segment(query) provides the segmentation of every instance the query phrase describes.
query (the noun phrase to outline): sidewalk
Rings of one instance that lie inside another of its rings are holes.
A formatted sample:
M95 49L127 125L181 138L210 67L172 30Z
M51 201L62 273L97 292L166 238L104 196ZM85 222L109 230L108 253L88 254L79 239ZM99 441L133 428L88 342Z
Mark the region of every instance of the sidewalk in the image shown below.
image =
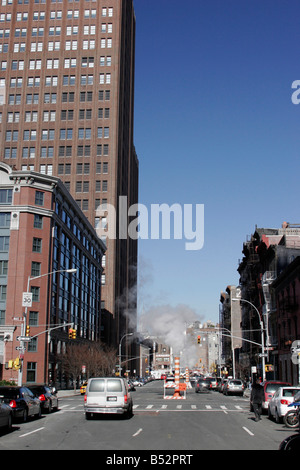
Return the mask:
M70 389L68 390L58 390L57 393L58 398L68 397L80 395L80 391L78 388L75 392L74 389Z

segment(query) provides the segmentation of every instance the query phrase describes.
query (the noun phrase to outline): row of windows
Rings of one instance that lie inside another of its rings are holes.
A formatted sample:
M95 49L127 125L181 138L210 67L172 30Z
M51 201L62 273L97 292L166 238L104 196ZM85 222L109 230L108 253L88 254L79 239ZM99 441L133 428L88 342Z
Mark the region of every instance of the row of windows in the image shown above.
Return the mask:
M59 129L59 140L72 140L75 136L72 128L65 129ZM92 128L78 128L77 135L78 139L84 139L88 140L92 138ZM37 130L33 129L28 130L24 130L22 135L23 141L35 141L37 138ZM55 140L55 129L43 129L41 133L41 140ZM19 134L22 134L17 130L6 130L5 139L7 141L19 141ZM97 127L97 138L109 138L109 127Z
M37 149L34 147L22 147L22 158L28 158L32 159L37 157ZM45 158L54 158L54 146L42 146L40 149L40 157ZM91 153L91 146L87 145L81 145L77 147L77 157L90 157ZM17 157L18 147L5 147L4 152L4 159L16 159ZM58 151L58 157L72 157L72 146L59 146ZM109 145L98 144L96 147L96 156L109 156ZM71 169L69 173L71 175Z
M38 122L38 111L25 111L24 116L24 122ZM78 113L78 120L92 120L92 109L80 109ZM20 112L7 112L7 123L19 123L21 114ZM43 122L56 122L56 111L43 111ZM110 108L98 108L97 115L97 119L109 119L110 115ZM74 116L74 110L61 110L60 117L61 121L68 120L73 120ZM0 113L0 124L2 121L2 113Z
M84 9L84 19L93 18L97 18L97 9ZM47 15L45 11L33 11L33 20L37 20L44 21ZM60 9L59 11L50 11L50 20L59 20L63 18L63 13ZM27 21L29 17L28 12L16 12L16 21ZM79 10L67 10L66 15L67 19L73 19L71 18L78 19L79 17ZM6 12L8 13L0 13L0 22L8 21L9 22L13 20L12 13ZM102 12L102 17L107 17L105 16L112 17L113 15L113 9L109 7L108 11L103 9Z
M81 92L80 90L79 95L79 102L93 102L93 91ZM50 103L54 104L58 103L57 97L57 93L44 93L43 102L46 104ZM21 94L9 94L8 99L8 105L20 105L22 96ZM39 93L32 93L30 94L26 94L26 104L39 104ZM110 90L98 90L98 101L110 101ZM70 92L66 94L62 92L61 102L75 102L75 93Z
M77 25L75 26L66 26L66 36L77 36L81 30L82 30L84 35L95 35L97 30L95 25L83 25L83 30ZM44 37L45 33L45 27L33 27L31 30L31 37ZM26 38L28 32L29 32L27 28L15 28L14 33L14 38ZM60 26L50 26L48 30L48 36L61 36L62 31ZM101 34L112 34L112 24L102 24ZM0 38L10 38L10 29L0 29Z
M86 68L94 68L94 57L81 57L81 67ZM59 59L47 59L46 64L46 70L54 70L59 69ZM42 70L42 59L35 59L33 60L29 60L29 70ZM11 64L11 70L24 70L26 65L23 60L18 60L20 61L13 60ZM65 69L77 67L77 58L64 58L64 67ZM22 86L22 78L15 77L11 78L9 86L12 87L18 86ZM101 66L105 65L110 66L111 64L111 56L107 57L101 57L100 64ZM7 70L8 66L8 62L4 60L0 62L0 67L1 71ZM98 81L101 83L101 73ZM5 86L5 84L2 79L2 86ZM111 81L106 80L107 84ZM49 84L49 76L48 79L48 86ZM111 74L106 74L109 75L109 79Z

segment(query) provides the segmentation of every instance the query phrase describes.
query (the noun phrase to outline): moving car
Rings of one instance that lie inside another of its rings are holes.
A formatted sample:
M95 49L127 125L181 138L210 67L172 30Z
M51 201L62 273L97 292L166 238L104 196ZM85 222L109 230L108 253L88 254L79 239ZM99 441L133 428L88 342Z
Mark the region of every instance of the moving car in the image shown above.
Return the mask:
M86 419L90 419L94 414L121 414L127 417L132 417L133 404L126 379L117 377L100 377L98 378L92 378L88 380L86 392L84 399L84 407Z
M81 395L84 395L86 391L87 381L86 381L81 385L80 390Z
M241 379L229 379L224 386L223 393L224 395L233 394L239 395L243 396L244 392L244 385Z
M40 400L42 412L43 412L51 413L52 409L57 410L58 408L58 398L56 394L52 392L50 388L46 385L30 385L28 387L39 400Z
M3 396L2 400L11 407L13 414L13 419L21 418L25 423L29 416L34 416L41 417L41 405L39 399L31 392L29 388L22 386L0 386L0 396Z
M206 379L207 378L202 378L198 379L195 385L195 393L204 392L209 392L212 388L211 381Z
M289 410L294 408L287 406L294 401L295 394L300 391L300 387L279 387L272 398L269 402L268 410L268 414L269 418L274 417L278 424L281 420Z
M5 428L9 431L10 431L12 427L12 410L8 404L4 403L3 398L4 397L0 396L0 428L6 427Z
M262 385L264 389L264 398L262 403L262 407L263 411L268 409L269 403L272 398L277 390L281 387L286 386L291 386L291 384L287 382L279 381L266 381L261 383L261 387Z

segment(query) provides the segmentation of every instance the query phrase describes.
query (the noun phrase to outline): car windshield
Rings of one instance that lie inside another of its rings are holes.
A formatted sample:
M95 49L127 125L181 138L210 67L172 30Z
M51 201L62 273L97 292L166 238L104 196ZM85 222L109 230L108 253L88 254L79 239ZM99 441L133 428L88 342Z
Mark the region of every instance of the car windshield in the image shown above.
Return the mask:
M239 380L230 380L230 384L236 385L240 385L243 383Z

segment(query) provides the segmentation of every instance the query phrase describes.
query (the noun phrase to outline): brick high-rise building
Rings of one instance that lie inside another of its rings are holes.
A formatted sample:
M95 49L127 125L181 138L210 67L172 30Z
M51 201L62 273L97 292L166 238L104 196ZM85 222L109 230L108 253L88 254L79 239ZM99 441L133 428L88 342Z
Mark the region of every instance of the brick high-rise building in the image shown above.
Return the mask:
M17 170L33 170L50 175L59 176L94 228L100 222L95 211L99 204L113 204L119 217L119 196L127 196L127 208L138 201L138 162L133 143L134 71L135 36L135 16L132 0L1 0L0 12L0 159ZM129 311L135 316L136 306L135 296L129 295L136 283L137 241L126 239L107 240L107 248L104 273L102 279L102 305L104 314L103 339L109 343L118 344L122 335L128 332L129 320L124 312Z

